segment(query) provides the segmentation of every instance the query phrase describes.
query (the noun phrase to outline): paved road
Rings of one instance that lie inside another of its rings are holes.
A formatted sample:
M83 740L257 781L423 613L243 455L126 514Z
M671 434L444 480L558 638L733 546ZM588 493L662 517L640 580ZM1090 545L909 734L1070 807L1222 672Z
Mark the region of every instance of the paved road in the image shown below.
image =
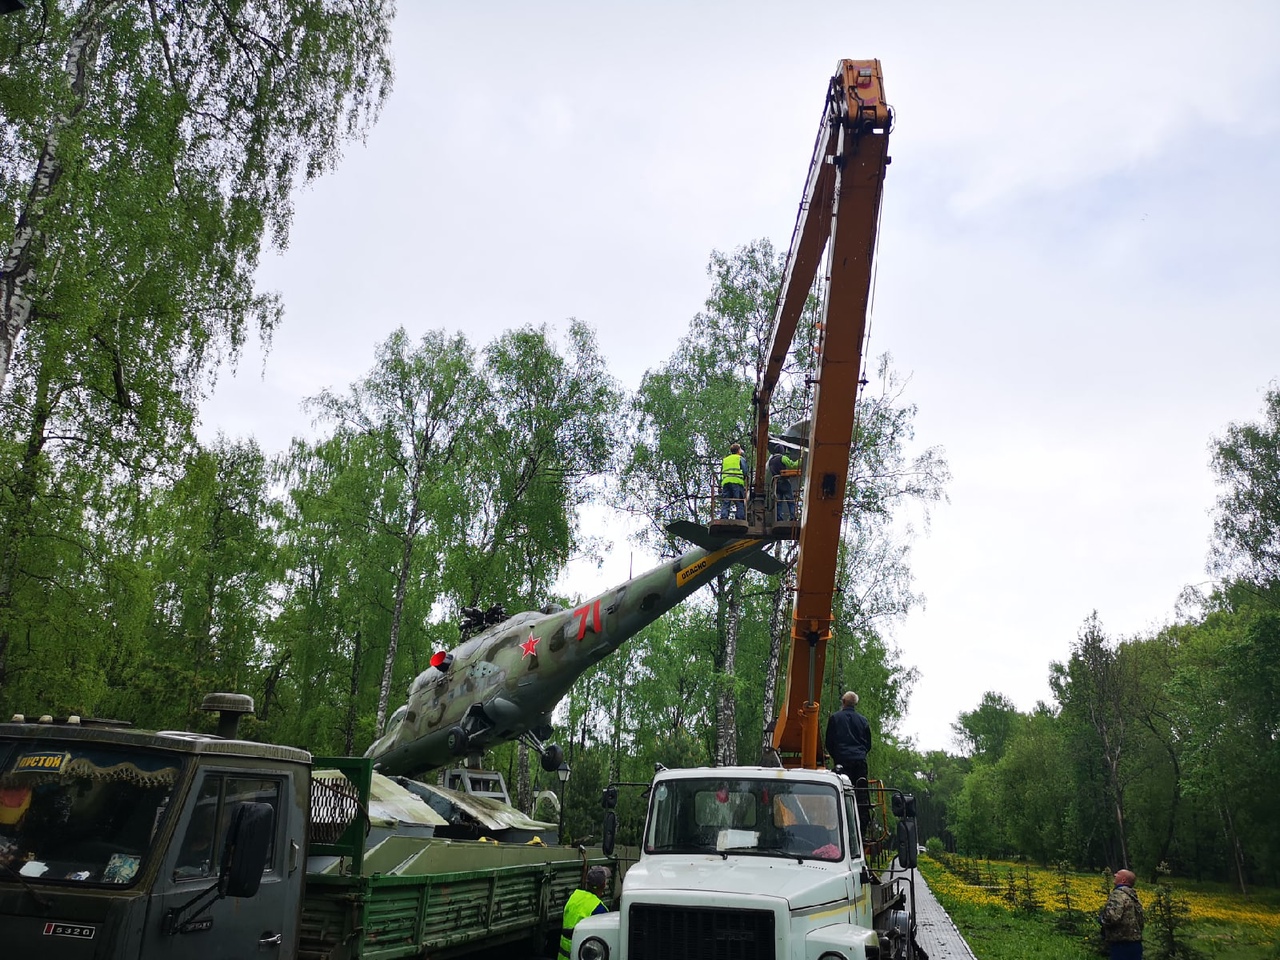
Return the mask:
M915 905L917 920L917 943L927 953L929 960L976 960L975 956L947 913L940 905L926 884L922 875L917 870L915 885Z

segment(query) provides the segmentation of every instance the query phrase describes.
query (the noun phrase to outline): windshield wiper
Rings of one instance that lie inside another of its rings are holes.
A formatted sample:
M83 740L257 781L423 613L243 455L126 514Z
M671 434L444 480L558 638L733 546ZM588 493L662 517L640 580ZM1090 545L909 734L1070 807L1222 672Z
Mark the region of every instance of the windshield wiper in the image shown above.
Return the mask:
M19 882L32 896L39 905L47 909L54 907L54 902L43 895L18 871L13 869L11 865L7 863L0 863L0 866Z
M804 864L804 858L801 854L786 851L784 848L777 846L756 848L756 852L761 855L775 855L790 859L795 858L799 864Z

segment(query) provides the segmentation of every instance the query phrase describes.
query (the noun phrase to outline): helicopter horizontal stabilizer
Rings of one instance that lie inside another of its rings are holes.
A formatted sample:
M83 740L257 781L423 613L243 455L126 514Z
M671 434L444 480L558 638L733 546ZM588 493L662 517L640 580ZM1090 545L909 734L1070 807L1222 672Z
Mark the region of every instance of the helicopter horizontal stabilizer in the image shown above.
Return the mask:
M688 520L677 520L666 524L666 530L673 535L689 541L698 546L710 551L722 549L730 539L714 534L704 526ZM756 552L740 561L742 565L769 575L779 574L786 569L786 565L771 555L761 552Z

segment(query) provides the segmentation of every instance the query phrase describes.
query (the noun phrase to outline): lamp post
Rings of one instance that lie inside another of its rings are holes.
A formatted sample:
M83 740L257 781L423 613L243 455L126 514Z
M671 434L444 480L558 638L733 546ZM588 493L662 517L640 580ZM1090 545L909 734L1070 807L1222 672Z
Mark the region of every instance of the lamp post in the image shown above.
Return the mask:
M559 822L558 829L558 843L564 844L565 793L568 781L571 775L571 770L567 762L562 761L556 771L560 784Z

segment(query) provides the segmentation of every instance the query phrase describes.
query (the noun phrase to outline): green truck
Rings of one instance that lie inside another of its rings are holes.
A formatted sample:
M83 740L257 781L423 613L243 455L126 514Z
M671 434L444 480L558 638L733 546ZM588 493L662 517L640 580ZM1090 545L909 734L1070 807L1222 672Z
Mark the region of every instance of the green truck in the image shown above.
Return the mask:
M19 717L0 725L0 943L6 956L69 960L227 960L231 958L322 960L395 960L402 957L447 958L502 946L539 952L558 937L562 907L589 865L615 863L600 852L554 846L497 843L369 831L371 761L359 758L316 758L302 749L235 739L235 716L252 708L250 698L216 694L206 706L224 709L217 736L178 731L145 732L107 721Z

